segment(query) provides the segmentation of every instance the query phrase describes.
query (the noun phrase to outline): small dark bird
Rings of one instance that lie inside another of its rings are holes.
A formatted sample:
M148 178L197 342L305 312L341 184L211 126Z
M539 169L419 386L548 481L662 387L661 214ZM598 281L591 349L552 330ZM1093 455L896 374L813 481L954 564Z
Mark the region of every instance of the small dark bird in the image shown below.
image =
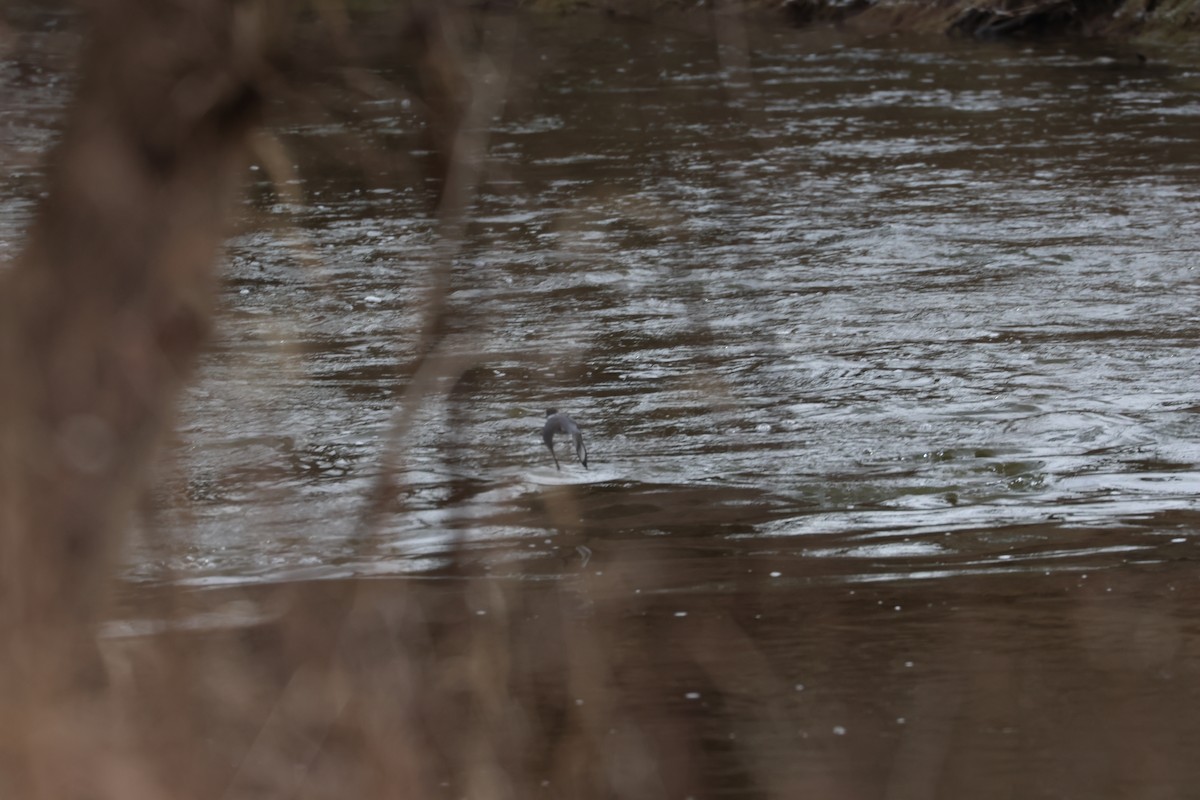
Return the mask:
M545 412L547 418L542 433L544 443L551 453L557 468L561 471L561 466L554 450L553 441L554 435L559 433L569 435L573 438L577 456L586 470L587 468L587 451L583 441L583 436L578 426L570 417L565 414L558 413L556 409L549 409Z

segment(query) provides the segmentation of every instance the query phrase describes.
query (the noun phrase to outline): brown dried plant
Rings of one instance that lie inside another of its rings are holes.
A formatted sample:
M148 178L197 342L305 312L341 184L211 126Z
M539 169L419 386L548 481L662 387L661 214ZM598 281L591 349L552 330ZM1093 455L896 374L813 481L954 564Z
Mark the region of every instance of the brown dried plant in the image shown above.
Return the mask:
M573 600L558 589L510 591L490 582L460 581L431 592L350 584L273 588L246 593L265 613L262 625L197 634L171 628L152 636L95 638L112 604L114 559L212 323L221 242L229 229L245 167L255 158L273 175L282 196L292 182L287 152L260 125L267 102L319 103L286 77L312 67L285 56L293 10L269 2L121 0L87 7L87 45L79 60L79 82L60 141L50 154L47 190L20 256L0 279L0 370L8 384L0 399L0 701L0 796L43 800L65 798L419 797L458 793L473 797L527 798L551 783L570 797L654 796L683 775L664 777L638 708L614 705L614 668L605 634L574 622ZM465 226L465 209L482 174L486 124L504 99L505 57L515 45L513 28L493 28L485 45L463 11L434 2L400 9L415 77L412 93L423 104L442 173L437 204L442 246L418 351L407 355L407 389L398 399L394 434L359 529L368 536L393 496L405 427L441 377L461 375L470 364L442 352L448 268ZM351 94L404 92L358 67L345 6L317 3L319 28ZM185 618L196 596L171 588L134 598L134 607L166 622Z

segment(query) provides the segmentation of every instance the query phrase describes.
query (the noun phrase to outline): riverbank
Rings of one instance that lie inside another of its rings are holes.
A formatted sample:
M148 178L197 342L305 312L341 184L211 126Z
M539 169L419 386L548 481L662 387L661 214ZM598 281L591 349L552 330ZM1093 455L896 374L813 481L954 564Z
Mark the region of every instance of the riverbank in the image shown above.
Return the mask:
M778 11L795 24L804 25L819 21L849 22L857 27L920 32L936 32L980 38L1036 38L1066 36L1177 43L1193 39L1200 30L1200 7L1194 0L1160 3L1150 0L1129 0L1122 2L1107 0L1011 0L956 0L952 2L922 2L918 0L847 0L787 0Z
M575 2L571 0L535 0L528 5L544 10L598 9L608 14L646 18L700 9L749 14L767 24L784 24L799 28L833 24L868 33L898 32L917 33L941 33L981 38L1037 38L1065 36L1165 44L1182 44L1200 37L1200 3L1196 0L1005 0L782 0L751 0L739 3L638 2L634 0L602 0L598 2Z

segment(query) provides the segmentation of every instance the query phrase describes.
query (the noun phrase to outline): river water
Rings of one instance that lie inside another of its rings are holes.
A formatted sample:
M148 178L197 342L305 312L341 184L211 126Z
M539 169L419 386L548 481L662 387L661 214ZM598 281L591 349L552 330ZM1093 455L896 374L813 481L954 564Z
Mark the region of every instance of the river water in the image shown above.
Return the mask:
M528 23L493 80L507 100L481 135L486 166L460 241L440 241L413 103L401 93L360 106L352 118L280 119L274 130L294 158L300 202L285 202L257 168L240 231L231 241L216 338L184 403L178 441L164 469L155 512L131 547L126 574L132 585L224 587L369 577L395 582L456 574L567 593L582 625L618 631L631 673L616 683L682 721L708 755L698 796L1183 797L1195 786L1200 643L1197 523L1200 519L1200 69L1116 48L733 30L724 43L677 28L588 20ZM539 437L546 407L568 411L583 428L591 456L585 471L563 445L557 472ZM430 358L413 366L430 298L439 284L447 315ZM385 511L364 529L364 508L384 462L396 466ZM28 205L11 200L4 229L17 232Z
M234 239L217 341L186 404L181 458L190 515L185 547L166 558L180 578L279 578L295 570L421 572L463 543L501 558L544 559L546 484L569 483L589 541L685 533L728 548L781 549L858 576L1090 569L1095 564L1161 560L1176 550L1180 523L1197 510L1200 446L1196 370L1200 75L1178 67L1139 64L1131 53L931 41L825 41L783 33L756 44L740 67L708 38L634 25L571 31L569 54L547 36L544 61L518 62L507 108L490 130L485 177L460 248L440 249L427 191L338 165L347 137L402 155L419 147L404 98L378 104L353 124L295 124L281 133L297 154L304 207L270 206L276 195L261 185L252 231ZM397 507L370 542L349 541L401 394L421 402L402 435ZM538 434L548 406L570 412L586 432L592 467L556 473ZM447 334L419 382L411 368L433 275L448 262ZM152 573L161 563L135 557L134 574Z

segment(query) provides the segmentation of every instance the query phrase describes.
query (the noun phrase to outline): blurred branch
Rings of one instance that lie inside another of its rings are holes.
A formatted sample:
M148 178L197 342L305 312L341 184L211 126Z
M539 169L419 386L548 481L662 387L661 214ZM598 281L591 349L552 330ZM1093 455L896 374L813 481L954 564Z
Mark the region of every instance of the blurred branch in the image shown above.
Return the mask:
M89 41L80 63L81 80L59 146L51 153L47 196L36 215L23 252L0 284L0 371L8 388L0 395L0 636L6 647L0 685L56 693L77 684L81 672L98 674L96 659L88 656L91 625L104 606L110 564L156 444L173 414L176 399L208 331L214 298L216 257L246 164L263 92L267 32L274 26L269 5L212 0L162 3L155 0L116 0L88 5Z
M444 10L435 17L421 20L423 50L418 59L422 65L422 93L429 111L436 150L443 155L445 169L438 211L438 240L430 289L423 303L424 319L414 361L406 371L412 377L400 396L378 472L358 526L360 536L373 530L394 499L404 437L423 401L442 382L438 379L460 374L473 365L475 359L453 354L445 346L449 315L446 300L449 293L454 260L462 246L469 216L467 212L485 172L487 145L493 119L500 113L506 98L511 59L517 39L516 20L499 18L495 33L480 45L477 56L467 59L465 21L459 13Z

